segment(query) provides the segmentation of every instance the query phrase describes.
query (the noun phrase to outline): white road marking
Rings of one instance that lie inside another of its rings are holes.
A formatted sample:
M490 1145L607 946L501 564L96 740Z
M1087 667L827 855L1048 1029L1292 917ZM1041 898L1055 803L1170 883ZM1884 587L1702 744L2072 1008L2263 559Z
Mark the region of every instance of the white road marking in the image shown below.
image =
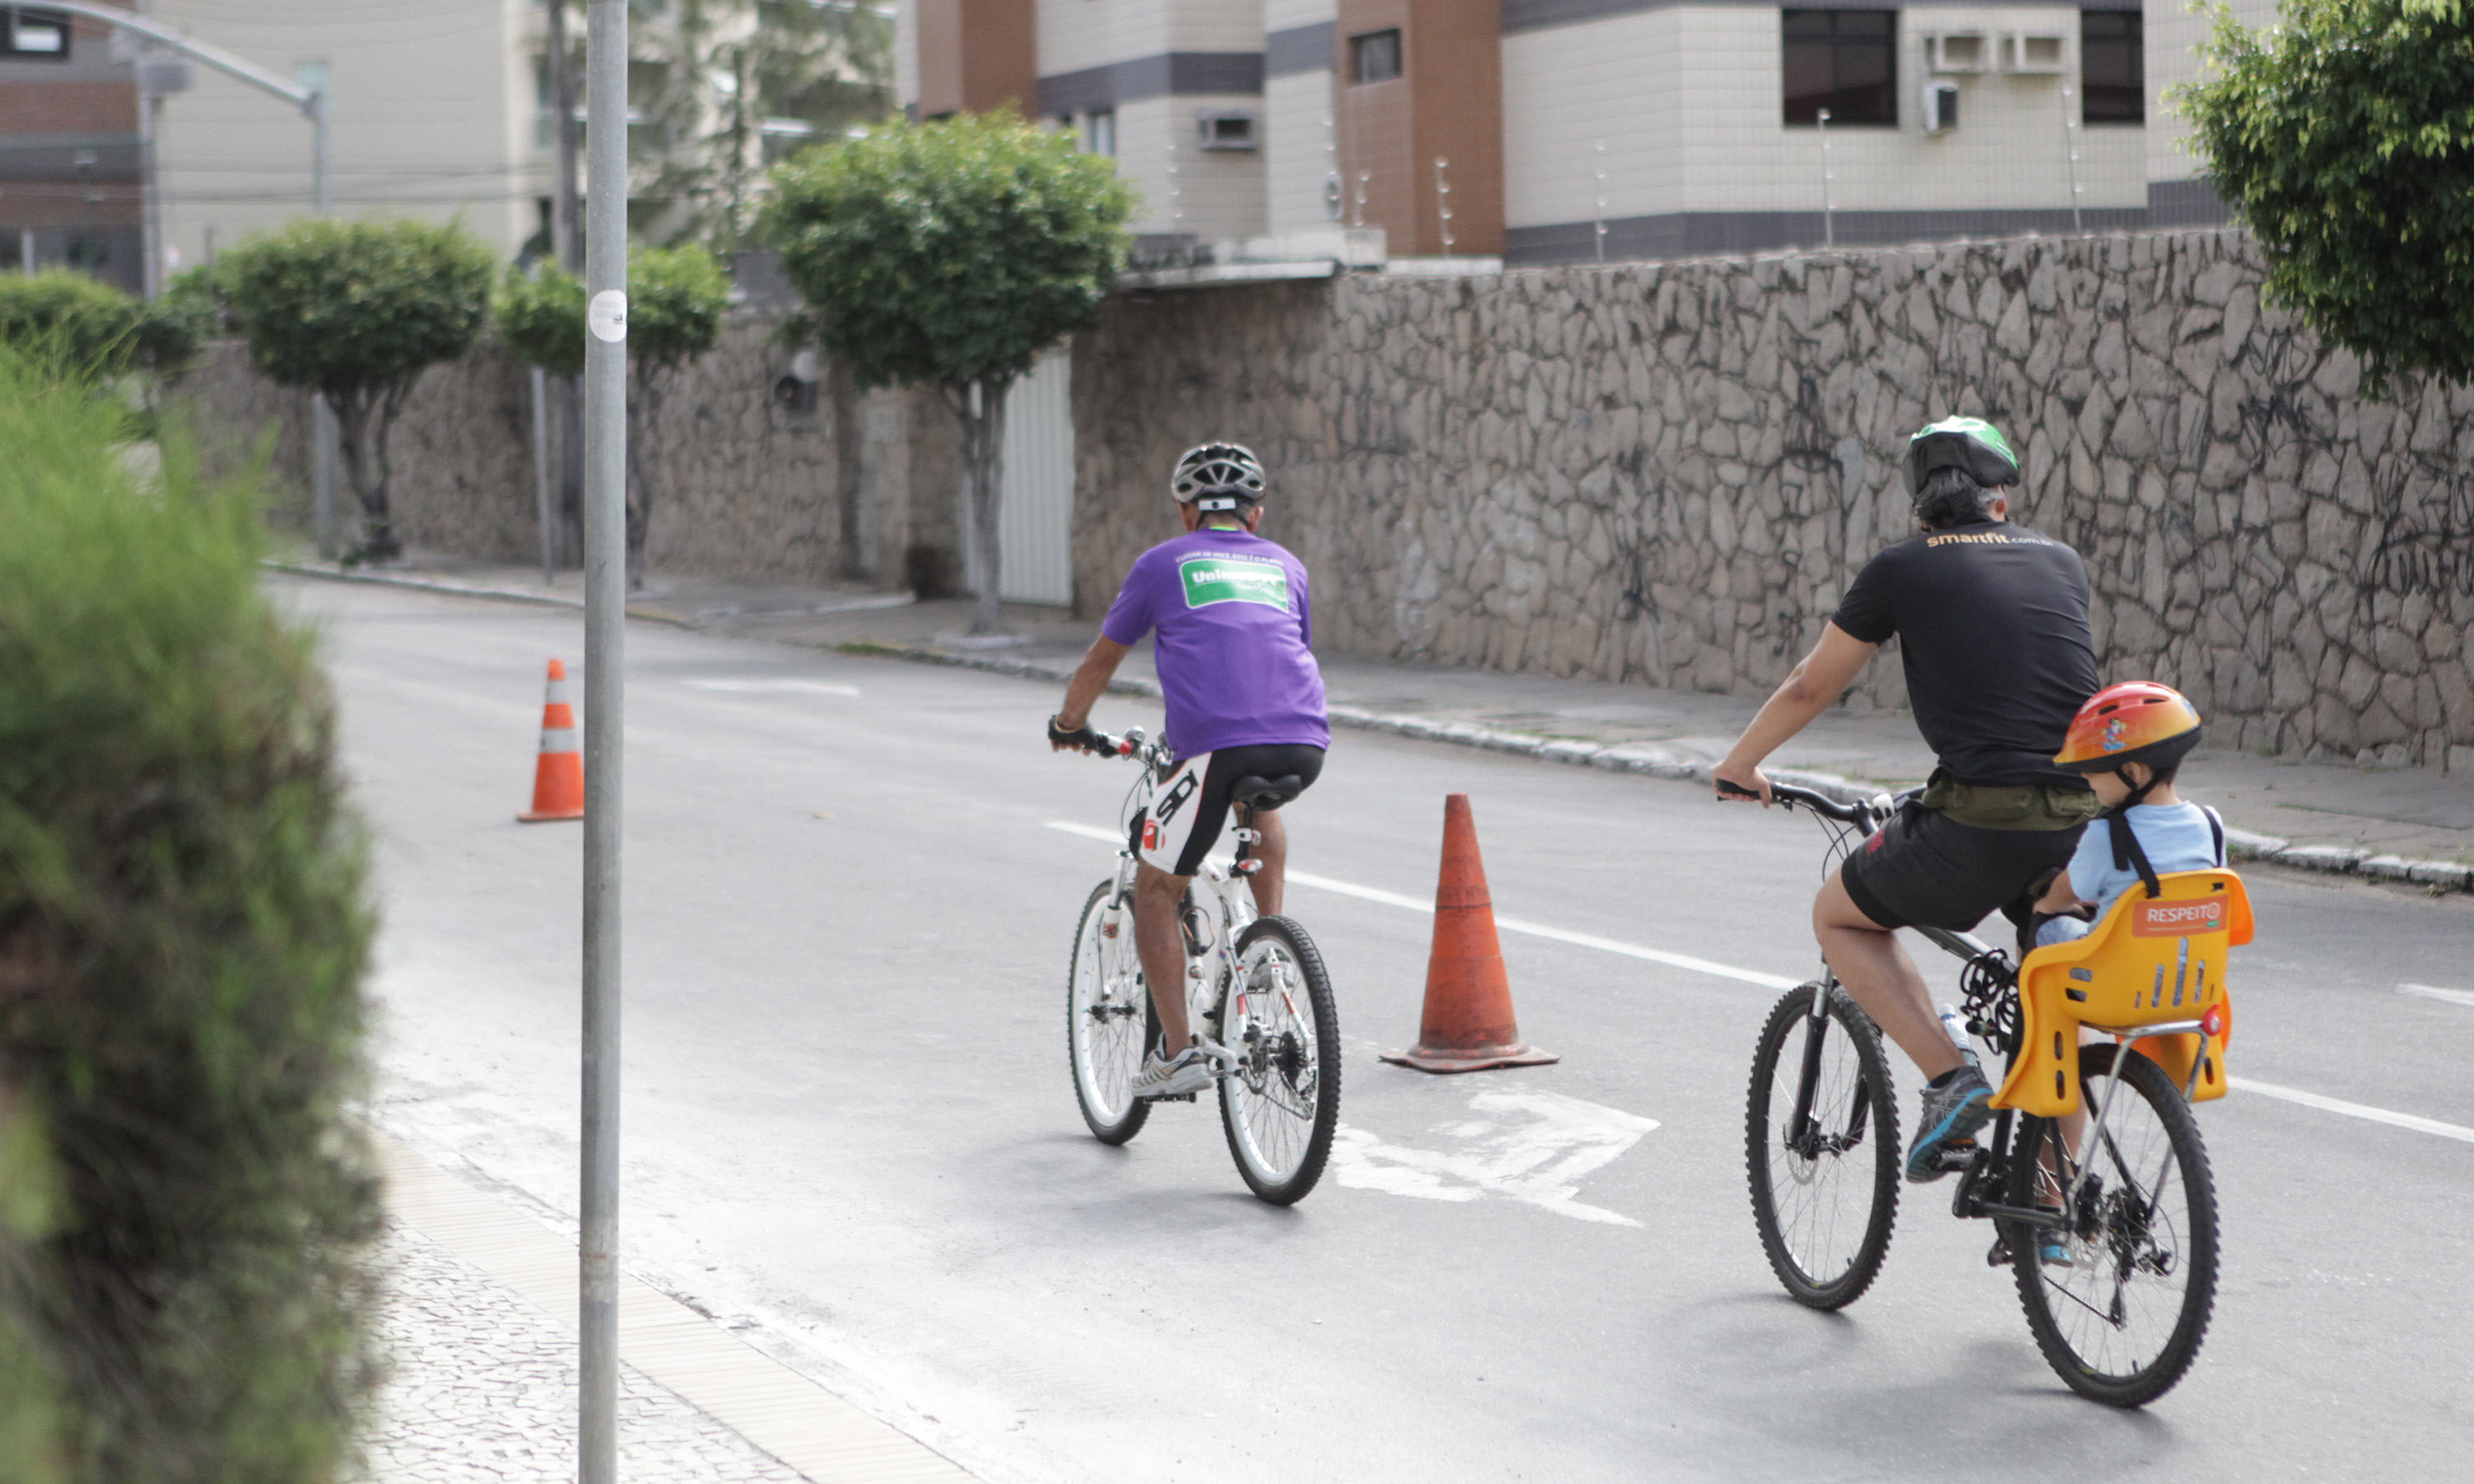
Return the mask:
M2411 983L2402 983L2395 987L2398 993L2474 1008L2474 991L2459 990Z
M685 682L689 687L702 690L732 693L788 693L824 695L857 698L861 693L858 687L852 684L795 679L692 679Z
M1341 1185L1415 1198L1465 1202L1487 1196L1504 1197L1584 1221L1639 1227L1640 1221L1576 1200L1579 1180L1617 1159L1659 1124L1654 1120L1555 1092L1495 1089L1477 1093L1468 1106L1484 1117L1438 1126L1432 1134L1464 1142L1463 1149L1445 1152L1386 1142L1367 1130L1345 1125L1338 1129L1332 1150L1332 1169Z
M1800 982L1795 979L1520 920L1497 916L1497 930L1546 939L1773 989L1792 989ZM1432 915L1432 901L1292 870L1286 874L1289 883ZM1112 844L1120 843L1123 836L1102 829L1070 822L1051 821L1046 827Z
M1775 989L1793 989L1798 981L1746 969L1515 920L1497 918L1498 929L1522 933ZM2229 1078L2231 1087L2325 1112L2472 1143L2474 1129L2243 1078ZM1287 875L1291 882L1432 915L1432 903L1408 897L1292 871ZM1106 830L1069 822L1051 821L1046 827L1116 845L1120 837ZM2474 993L2401 984L2400 992L2474 1004ZM1464 1199L1467 1196L1439 1196L1443 1199Z
M2229 1077L2230 1088L2291 1102L2305 1107L2474 1144L2474 1129L2408 1113L2394 1112L2242 1077Z

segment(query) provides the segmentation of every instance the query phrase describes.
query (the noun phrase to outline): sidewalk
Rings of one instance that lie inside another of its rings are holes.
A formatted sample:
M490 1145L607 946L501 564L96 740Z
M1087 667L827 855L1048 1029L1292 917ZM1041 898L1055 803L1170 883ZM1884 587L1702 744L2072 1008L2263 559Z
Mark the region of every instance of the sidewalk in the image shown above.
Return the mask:
M1322 658L1335 724L1667 778L1701 780L1758 706L1730 697L1328 656ZM2244 857L2311 870L2365 874L2436 891L2474 891L2474 778L2203 750L2192 759L2187 795L2220 809ZM1097 626L1051 608L1007 605L1015 642L990 648L965 640L970 600L919 601L871 590L751 584L656 574L629 607L636 616L735 636L986 669L1061 682L1079 660ZM1775 757L1774 767L1864 791L1923 781L1932 759L1905 715L1829 712ZM302 566L291 570L495 598L581 607L581 576L567 571L546 587L536 566L416 555L408 566L349 574ZM1122 666L1120 690L1157 694L1148 644Z
M388 1222L377 1342L391 1368L362 1439L363 1459L352 1484L567 1484L577 1476L577 1248L533 1217L460 1180L388 1136L372 1131L387 1190ZM918 1442L865 1414L689 1308L632 1278L620 1278L619 1473L624 1478L694 1484L971 1484L972 1476Z

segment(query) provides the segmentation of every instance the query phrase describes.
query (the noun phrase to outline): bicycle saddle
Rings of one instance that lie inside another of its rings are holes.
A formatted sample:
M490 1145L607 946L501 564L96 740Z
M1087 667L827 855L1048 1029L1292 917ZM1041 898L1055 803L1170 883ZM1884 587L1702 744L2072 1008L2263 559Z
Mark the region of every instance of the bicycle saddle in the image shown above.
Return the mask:
M1292 774L1271 778L1253 775L1241 776L1232 784L1229 796L1232 803L1266 812L1273 810L1294 800L1302 792L1305 785L1301 776Z

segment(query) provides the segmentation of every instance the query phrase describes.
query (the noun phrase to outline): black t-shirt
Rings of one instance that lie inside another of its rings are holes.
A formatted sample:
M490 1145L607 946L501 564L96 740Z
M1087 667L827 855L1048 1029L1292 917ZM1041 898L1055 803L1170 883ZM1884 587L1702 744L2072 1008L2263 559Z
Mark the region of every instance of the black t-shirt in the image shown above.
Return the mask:
M2089 586L2081 559L2070 547L2018 525L1986 519L1915 537L1882 550L1861 569L1831 620L1857 640L1878 644L1898 635L1914 720L1948 773L1961 782L1987 785L2044 783L2085 788L2085 779L2052 766L2076 709L2100 687L2089 622Z

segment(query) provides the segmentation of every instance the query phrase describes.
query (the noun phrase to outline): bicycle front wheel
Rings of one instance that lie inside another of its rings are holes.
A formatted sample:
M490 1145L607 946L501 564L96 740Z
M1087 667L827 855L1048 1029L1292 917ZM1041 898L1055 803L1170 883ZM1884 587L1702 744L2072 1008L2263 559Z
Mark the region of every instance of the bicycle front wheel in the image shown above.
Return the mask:
M1069 1059L1079 1110L1092 1133L1104 1143L1122 1145L1139 1132L1149 1117L1152 1104L1134 1098L1131 1084L1139 1071L1153 1015L1136 949L1131 902L1115 911L1116 881L1103 881L1088 898L1078 925L1069 970L1068 1000Z
M1319 951L1300 925L1273 915L1254 922L1238 937L1238 970L1224 994L1221 1020L1224 1044L1238 1057L1238 1065L1220 1081L1223 1120L1229 1147L1243 1178L1256 1196L1273 1205L1291 1205L1311 1191L1325 1167L1335 1129L1341 1089L1341 1048L1334 997Z
M1788 993L1770 1013L1756 1048L1747 1111L1746 1163L1756 1225L1770 1265L1792 1298L1813 1308L1835 1311L1859 1298L1879 1273L1891 1238L1901 1177L1898 1123L1887 1068L1877 1029L1842 989L1829 989L1821 1016L1814 1013L1817 985L1808 983Z
M2063 1238L2068 1265L2045 1261L2038 1232L2020 1224L2007 1233L2019 1293L2031 1329L2046 1359L2075 1393L2123 1408L2144 1405L2172 1388L2195 1360L2212 1315L2218 1266L2218 1228L2212 1175L2193 1110L2165 1071L2144 1055L2101 1043L2081 1047L2082 1128L2072 1130L2059 1120L2025 1118L2006 1182L2009 1206L2058 1209L2064 1205L2064 1171L2079 1176ZM2091 1149L2072 1149L2091 1135L2098 1108L2104 1108L2102 1137Z

